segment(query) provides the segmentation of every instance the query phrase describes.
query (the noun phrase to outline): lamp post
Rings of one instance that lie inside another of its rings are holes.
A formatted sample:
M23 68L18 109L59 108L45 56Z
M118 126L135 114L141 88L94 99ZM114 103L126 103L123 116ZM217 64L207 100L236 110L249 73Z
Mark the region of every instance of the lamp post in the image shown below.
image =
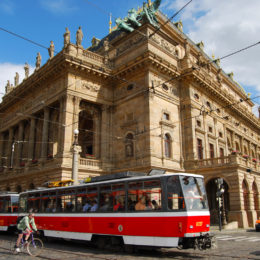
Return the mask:
M217 185L217 190L216 195L218 203L219 222L219 229L221 232L222 226L222 215L224 211L223 204L223 195L225 191L224 189L223 180L222 178L219 178L215 180L215 182Z
M72 178L74 182L74 185L77 185L78 183L78 155L79 151L78 142L78 137L79 131L80 130L76 129L74 131L74 140L72 150L73 154L72 169Z

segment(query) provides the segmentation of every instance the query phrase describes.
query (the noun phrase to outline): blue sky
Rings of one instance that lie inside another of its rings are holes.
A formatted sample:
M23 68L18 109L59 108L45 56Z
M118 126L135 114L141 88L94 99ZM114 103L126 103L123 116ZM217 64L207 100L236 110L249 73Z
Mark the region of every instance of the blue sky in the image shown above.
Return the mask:
M112 13L113 26L116 17L125 17L130 8L141 6L144 0L54 0L0 0L0 27L11 31L43 45L49 48L50 40L54 41L55 51L60 51L63 44L63 35L67 26L71 33L71 41L75 43L75 33L80 25L84 33L83 46L86 48L90 46L92 37L103 38L109 31L109 13ZM176 21L181 19L184 25L184 32L195 42L203 41L205 45L205 51L209 56L213 54L218 58L254 43L260 41L259 33L260 29L259 16L260 0L250 0L250 2L243 0L194 0L173 20ZM43 65L48 58L48 51L0 30L0 93L2 92L8 78L12 82L17 70L23 78L23 66L26 61L31 67L35 66L36 53L41 52ZM252 98L260 94L260 45L220 62L225 73L234 72L234 79L242 85L247 92L252 92ZM160 10L170 16L186 4L189 0L162 0ZM260 98L252 101L260 103Z

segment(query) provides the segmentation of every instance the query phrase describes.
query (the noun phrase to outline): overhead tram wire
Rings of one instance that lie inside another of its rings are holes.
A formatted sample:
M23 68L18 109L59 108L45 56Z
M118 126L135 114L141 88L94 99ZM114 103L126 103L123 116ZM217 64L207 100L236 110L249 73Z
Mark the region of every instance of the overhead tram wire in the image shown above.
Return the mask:
M154 35L159 31L160 31L162 27L163 27L168 23L175 17L184 9L194 0L190 0L189 2L185 4L182 8L173 15L164 23L151 34L150 34L148 38L150 38Z
M1 27L0 26L0 30L1 30L10 34L14 36L29 42L35 45L48 50L48 47L45 46L34 41L27 38L16 33L10 31ZM59 52L55 51L53 52L57 53Z

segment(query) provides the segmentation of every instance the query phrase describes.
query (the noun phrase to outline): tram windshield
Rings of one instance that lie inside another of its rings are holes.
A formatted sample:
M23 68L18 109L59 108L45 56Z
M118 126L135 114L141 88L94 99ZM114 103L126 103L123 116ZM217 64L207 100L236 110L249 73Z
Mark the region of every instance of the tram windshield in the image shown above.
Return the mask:
M183 192L187 210L199 210L208 209L208 205L207 201L206 192L204 187L204 183L203 178L188 176L180 176L180 180Z

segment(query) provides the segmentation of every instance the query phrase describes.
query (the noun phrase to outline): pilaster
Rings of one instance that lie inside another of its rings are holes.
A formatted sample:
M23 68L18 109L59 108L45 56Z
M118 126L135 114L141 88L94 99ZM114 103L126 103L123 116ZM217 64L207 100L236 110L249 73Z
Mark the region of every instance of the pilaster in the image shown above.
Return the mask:
M14 130L15 129L11 128L10 127L9 132L8 145L7 160L6 162L7 166L11 166L11 162L12 148L14 134Z
M46 159L47 155L47 145L48 137L49 121L50 109L47 107L45 107L44 110L44 114L43 127L42 136L41 153L41 159Z
M23 144L24 128L24 122L21 121L19 124L18 140L17 144L16 148L17 146L17 151L15 161L15 166L19 167L22 157L22 150Z
M35 138L35 128L36 120L35 118L31 118L30 127L29 136L28 153L28 161L30 161L34 158L34 154Z

